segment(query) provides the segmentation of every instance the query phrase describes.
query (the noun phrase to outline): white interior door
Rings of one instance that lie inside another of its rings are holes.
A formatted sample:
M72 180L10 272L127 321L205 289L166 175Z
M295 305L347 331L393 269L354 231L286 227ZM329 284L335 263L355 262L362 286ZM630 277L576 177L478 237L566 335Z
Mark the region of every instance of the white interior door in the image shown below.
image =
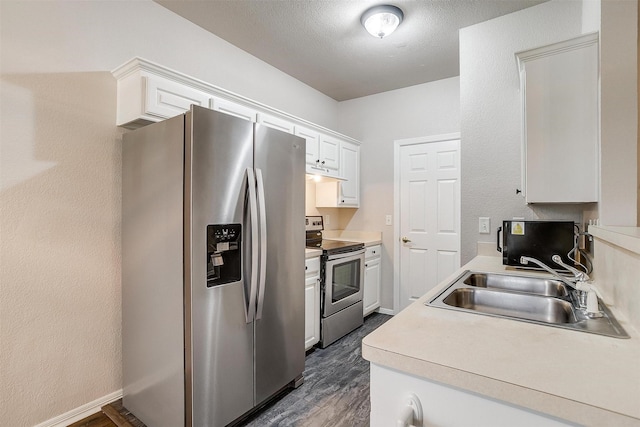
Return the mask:
M397 141L396 152L396 217L400 219L396 230L398 234L397 267L399 271L396 311L401 310L423 295L456 270L460 264L460 136L456 134L454 140L451 135L442 137Z

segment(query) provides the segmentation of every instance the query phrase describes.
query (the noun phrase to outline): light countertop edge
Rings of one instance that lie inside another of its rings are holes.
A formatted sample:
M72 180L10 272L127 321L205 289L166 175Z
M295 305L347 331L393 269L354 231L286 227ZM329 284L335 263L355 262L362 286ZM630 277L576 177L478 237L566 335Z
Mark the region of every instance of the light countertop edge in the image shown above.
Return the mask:
M382 243L382 232L361 231L341 230L323 230L323 238L329 240L336 240L352 242L363 243L367 247L378 245Z
M318 249L315 249L305 248L305 259L313 258L322 255L322 250Z
M373 363L424 378L584 425L599 425L640 426L640 407L637 403L640 395L640 336L625 320L614 313L631 338L618 339L522 322L425 306L424 302L429 300L466 269L481 271L504 271L500 257L481 257L476 258L365 338L362 347L363 357ZM529 275L538 273L509 271L510 273ZM508 350L496 352L496 345ZM598 361L591 365L590 356Z
M599 226L589 226L588 232L595 237L613 244L640 255L640 228L638 227Z

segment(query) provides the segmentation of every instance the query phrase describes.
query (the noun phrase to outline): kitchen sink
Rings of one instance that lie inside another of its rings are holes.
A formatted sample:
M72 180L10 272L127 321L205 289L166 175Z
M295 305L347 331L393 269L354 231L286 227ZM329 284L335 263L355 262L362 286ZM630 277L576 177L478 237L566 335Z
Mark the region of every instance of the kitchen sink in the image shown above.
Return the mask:
M561 281L553 279L534 277L528 277L494 273L476 273L469 274L464 280L464 284L480 288L491 288L509 290L546 296L565 297L569 295L566 285Z
M470 271L465 271L438 295L425 304L432 307L454 310L462 312L492 316L578 331L620 338L629 337L605 305L598 299L602 317L593 318L586 315L579 307L574 291L561 281L550 278Z
M444 303L451 306L499 316L515 317L530 320L556 324L573 323L577 322L571 302L555 298L542 298L532 295L481 289L458 288L449 293L447 297L443 299Z

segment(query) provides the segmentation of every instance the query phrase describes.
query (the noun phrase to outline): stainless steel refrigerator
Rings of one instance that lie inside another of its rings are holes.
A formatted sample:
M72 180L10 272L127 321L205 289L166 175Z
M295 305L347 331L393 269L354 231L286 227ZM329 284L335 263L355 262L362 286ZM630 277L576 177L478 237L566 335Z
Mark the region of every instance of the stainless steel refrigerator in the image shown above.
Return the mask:
M301 385L304 366L304 228L305 142L302 138L195 105L187 113L123 135L122 211L123 405L150 427L203 426L225 426L243 416L284 389Z

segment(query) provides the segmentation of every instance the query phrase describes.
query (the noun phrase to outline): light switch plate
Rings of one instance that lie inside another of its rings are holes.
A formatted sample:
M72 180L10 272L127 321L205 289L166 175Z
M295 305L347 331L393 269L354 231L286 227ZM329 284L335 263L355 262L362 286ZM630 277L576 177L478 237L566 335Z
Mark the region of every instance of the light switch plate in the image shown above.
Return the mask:
M491 232L490 223L490 218L488 217L479 217L479 233L482 234L488 234Z

